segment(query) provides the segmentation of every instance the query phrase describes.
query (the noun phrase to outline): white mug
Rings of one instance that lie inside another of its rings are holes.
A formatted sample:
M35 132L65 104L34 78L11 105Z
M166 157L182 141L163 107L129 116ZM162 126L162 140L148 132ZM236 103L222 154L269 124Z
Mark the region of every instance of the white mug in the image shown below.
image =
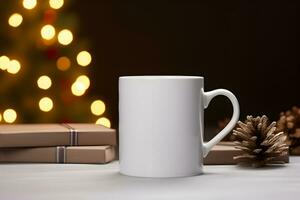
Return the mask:
M176 177L193 176L203 173L203 159L212 148L216 144L229 133L239 119L239 105L237 99L230 91L223 89L219 89L208 92L204 92L204 82L203 77L193 76L125 76L119 78L119 151L120 173L131 176L144 177ZM229 98L233 106L233 116L227 126L212 139L208 142L203 142L204 116L204 109L208 106L211 99L219 95L223 95Z

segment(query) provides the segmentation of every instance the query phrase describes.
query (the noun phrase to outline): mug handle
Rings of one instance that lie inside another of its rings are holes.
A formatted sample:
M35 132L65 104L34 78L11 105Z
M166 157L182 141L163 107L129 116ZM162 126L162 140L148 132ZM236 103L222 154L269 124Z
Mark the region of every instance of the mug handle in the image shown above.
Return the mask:
M233 113L232 117L230 121L223 130L222 130L213 138L208 142L204 143L203 144L203 157L206 157L209 152L212 148L214 146L218 143L234 128L236 124L239 119L240 110L239 108L239 104L237 99L232 92L229 91L224 89L217 89L212 91L206 92L202 91L204 99L203 103L204 109L207 108L211 100L215 97L219 95L221 95L225 96L231 101L233 108Z

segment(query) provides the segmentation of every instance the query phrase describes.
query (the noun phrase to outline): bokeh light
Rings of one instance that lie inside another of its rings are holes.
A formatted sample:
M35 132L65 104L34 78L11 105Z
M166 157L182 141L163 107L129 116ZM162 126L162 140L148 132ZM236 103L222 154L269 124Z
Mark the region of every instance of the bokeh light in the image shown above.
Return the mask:
M42 97L44 98L40 99L39 104L40 111L41 110L45 112L50 112L48 111L52 110L53 106L53 101L48 97Z
M105 117L103 117L99 118L96 122L96 124L99 124L104 126L108 128L112 127L111 126L111 123L109 119Z
M9 67L10 61L8 57L6 56L1 56L0 59L0 69L5 70Z
M10 74L14 74L18 73L21 68L21 65L19 61L15 60L11 60L9 63L7 70L7 72L12 73Z
M52 82L50 78L51 77L49 77L45 75L41 76L40 76L37 81L37 84L40 89L42 89L46 90L50 88L52 84Z
M6 109L3 113L3 118L5 122L9 123L13 123L16 119L17 118L17 114L15 110L13 109Z
M36 6L37 2L36 0L23 0L23 7L27 9L32 9Z
M2 120L2 116L0 112L0 123Z
M90 110L91 108L91 111L93 114L98 116L103 114L105 111L105 105L103 101L99 100L95 100L91 105Z
M65 30L61 30L58 34L58 42L63 45L68 45L72 42L73 38L73 35L71 31L67 29L63 29Z
M52 25L48 24L46 25L44 25L41 30L41 34L42 38L46 40L50 40L54 38L53 37L55 36L55 29Z
M85 90L89 88L90 84L90 78L89 80L88 76L84 75L80 75L76 80L76 82L79 82L83 84L85 88Z
M62 7L64 3L64 0L49 0L49 4L51 8L56 9L58 9Z
M58 59L56 63L58 69L62 71L65 71L69 69L71 65L71 62L69 58L64 56L59 58Z
M72 84L71 89L71 93L72 91L73 95L77 96L81 96L85 93L86 89L83 83L76 81Z
M17 27L22 23L23 19L22 15L18 13L15 13L11 15L8 20L8 24L13 27Z
M77 59L77 63L81 66L86 66L90 64L92 59L92 58L89 52L85 51L80 51L82 52L79 52L76 58Z

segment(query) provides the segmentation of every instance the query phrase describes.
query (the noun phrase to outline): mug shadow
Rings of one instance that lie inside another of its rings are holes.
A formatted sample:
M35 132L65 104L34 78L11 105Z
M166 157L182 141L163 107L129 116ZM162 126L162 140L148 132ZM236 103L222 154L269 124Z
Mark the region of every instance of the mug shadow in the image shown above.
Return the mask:
M218 173L207 172L200 174L199 174L192 176L174 177L147 177L131 176L125 175L119 172L113 172L105 175L108 178L110 178L124 180L147 180L151 181L156 180L178 180L189 179L198 178L203 176L208 177L206 176L217 175Z
M115 171L116 172L111 172L104 175L102 174L97 177L98 181L101 182L104 180L109 180L111 185L114 190L129 190L134 193L138 193L149 190L152 191L160 190L161 191L171 191L175 189L187 187L197 184L205 183L212 176L219 173L208 173L200 174L195 176L183 177L173 177L163 178L141 177L137 177L124 175L119 172Z
M287 167L287 165L279 165L273 164L275 165L268 165L260 167L242 166L244 165L236 165L236 169L237 168L241 170L245 169L249 170L253 169L251 170L262 170L260 171L266 170L277 169L281 169Z

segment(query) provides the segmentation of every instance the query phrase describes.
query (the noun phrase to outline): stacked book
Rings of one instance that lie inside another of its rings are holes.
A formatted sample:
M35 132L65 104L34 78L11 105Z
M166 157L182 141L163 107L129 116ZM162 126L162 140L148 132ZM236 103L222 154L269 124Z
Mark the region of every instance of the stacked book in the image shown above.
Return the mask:
M12 162L49 163L107 163L115 159L116 153L116 131L113 129L107 128L103 126L94 124L17 124L13 125L0 125L0 162Z

